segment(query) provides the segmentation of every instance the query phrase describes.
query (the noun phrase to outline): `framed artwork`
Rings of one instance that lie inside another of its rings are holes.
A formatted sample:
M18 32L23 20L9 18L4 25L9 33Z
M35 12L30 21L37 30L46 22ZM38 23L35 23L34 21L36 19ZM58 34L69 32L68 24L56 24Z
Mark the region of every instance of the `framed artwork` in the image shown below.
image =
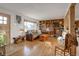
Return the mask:
M21 22L21 16L17 15L16 16L16 20L19 25Z

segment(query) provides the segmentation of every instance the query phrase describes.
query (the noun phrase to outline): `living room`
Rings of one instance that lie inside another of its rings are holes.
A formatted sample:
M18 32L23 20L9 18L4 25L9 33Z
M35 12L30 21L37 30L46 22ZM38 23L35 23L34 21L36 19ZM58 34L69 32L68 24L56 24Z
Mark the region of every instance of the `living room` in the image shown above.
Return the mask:
M79 16L78 14L79 6L78 2L77 4L73 3L44 3L46 4L42 3L27 3L29 4L25 3L18 3L20 4L14 3L12 4L6 3L1 4L0 2L0 33L1 37L3 35L6 37L2 39L1 38L0 46L5 48L0 51L1 56L2 55L9 56L7 55L14 56L30 56L28 55L33 56L53 56L58 55L55 49L57 48L58 49L62 51L59 55L64 55L65 57L65 50L60 49L62 48L56 47L54 46L62 45L60 44L64 45L63 39L66 39L61 36L65 35L61 33L65 32L63 31L70 33L74 36L75 31L78 36L79 30L79 22L78 18ZM71 56L74 55L79 55L78 48L79 50L79 48L75 46L76 47L71 47L74 48L70 50L68 51L66 51L68 56L71 55ZM76 39L77 37L77 41L79 41L77 36ZM76 50L77 52L77 53L75 52ZM69 52L70 51L71 51L71 53Z

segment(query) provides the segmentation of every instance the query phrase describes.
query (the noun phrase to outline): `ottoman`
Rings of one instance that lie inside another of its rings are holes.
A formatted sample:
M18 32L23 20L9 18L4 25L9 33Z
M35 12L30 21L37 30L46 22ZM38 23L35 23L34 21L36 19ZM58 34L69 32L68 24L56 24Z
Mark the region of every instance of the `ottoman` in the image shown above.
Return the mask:
M40 41L44 41L48 39L48 34L41 34L40 37Z

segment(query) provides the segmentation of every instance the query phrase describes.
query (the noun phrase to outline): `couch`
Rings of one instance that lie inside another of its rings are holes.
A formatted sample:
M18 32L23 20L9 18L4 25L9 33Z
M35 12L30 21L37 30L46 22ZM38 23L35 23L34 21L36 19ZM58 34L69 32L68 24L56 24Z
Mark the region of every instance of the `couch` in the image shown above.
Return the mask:
M32 41L38 38L41 33L41 31L39 30L29 30L28 32L27 30L26 36L26 40Z

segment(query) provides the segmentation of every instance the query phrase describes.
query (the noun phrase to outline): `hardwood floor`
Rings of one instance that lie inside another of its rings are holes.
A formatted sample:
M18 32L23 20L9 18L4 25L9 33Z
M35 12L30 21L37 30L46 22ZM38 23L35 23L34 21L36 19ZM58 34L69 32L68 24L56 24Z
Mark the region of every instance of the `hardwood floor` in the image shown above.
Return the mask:
M12 44L7 46L6 49L6 55L9 56L54 56L54 54L55 50L54 50L56 45L59 45L57 39L53 37L50 37L49 39L43 42L41 41L38 40L40 39L35 40L31 42L32 41L25 41L18 44ZM77 48L77 56L79 56L79 45Z
M53 56L54 54L54 46L58 45L57 44L57 40L54 38L49 38L48 40L43 42L38 40L35 40L31 42L32 41L26 41L21 44L17 44L19 45L16 47L20 47L18 48L15 49L19 49L17 51L9 55L12 56ZM21 45L22 46L20 46L20 45Z
M49 39L43 42L41 41L38 40L40 39L35 40L31 42L32 41L26 41L16 44L11 44L7 46L6 47L6 56L54 56L55 49L54 51L56 45L57 47L59 45L57 39L53 37L50 37ZM79 45L77 48L77 54L75 55L79 56Z

